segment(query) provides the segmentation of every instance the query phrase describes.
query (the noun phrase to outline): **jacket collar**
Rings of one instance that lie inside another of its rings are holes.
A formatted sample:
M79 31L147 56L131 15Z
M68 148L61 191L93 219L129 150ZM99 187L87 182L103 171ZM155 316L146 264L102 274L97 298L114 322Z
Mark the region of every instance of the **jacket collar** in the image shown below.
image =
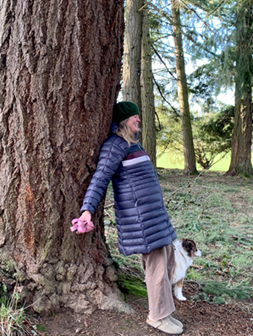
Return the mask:
M117 128L118 130L118 125L116 123L112 122L110 128L110 133L112 133L116 134Z

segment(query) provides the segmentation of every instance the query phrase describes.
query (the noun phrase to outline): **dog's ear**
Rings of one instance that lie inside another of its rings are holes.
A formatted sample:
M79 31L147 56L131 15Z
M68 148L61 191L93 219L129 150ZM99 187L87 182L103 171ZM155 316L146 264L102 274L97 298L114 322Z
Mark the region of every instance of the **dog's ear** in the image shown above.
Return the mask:
M187 252L190 257L192 253L193 252L197 251L196 245L194 241L190 239L183 239L182 241L182 245L183 247Z

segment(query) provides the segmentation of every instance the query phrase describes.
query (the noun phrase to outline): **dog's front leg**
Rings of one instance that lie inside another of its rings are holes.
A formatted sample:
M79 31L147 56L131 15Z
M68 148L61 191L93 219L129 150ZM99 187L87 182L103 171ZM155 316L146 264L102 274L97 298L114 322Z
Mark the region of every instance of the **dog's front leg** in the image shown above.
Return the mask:
M186 301L187 299L183 296L182 292L183 282L184 279L182 279L178 281L174 286L174 294L177 299L181 301Z

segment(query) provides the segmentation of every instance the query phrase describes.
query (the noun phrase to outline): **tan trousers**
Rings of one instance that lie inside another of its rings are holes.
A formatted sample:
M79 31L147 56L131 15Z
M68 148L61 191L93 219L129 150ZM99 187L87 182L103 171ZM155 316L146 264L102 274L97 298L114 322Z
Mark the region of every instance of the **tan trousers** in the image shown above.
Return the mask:
M147 290L148 294L149 312L149 318L153 320L159 320L164 318L171 314L175 309L175 307L172 292L172 285L171 278L174 265L174 249L173 245L169 245L155 250L148 254L144 254L142 255L144 270L145 268L145 277Z

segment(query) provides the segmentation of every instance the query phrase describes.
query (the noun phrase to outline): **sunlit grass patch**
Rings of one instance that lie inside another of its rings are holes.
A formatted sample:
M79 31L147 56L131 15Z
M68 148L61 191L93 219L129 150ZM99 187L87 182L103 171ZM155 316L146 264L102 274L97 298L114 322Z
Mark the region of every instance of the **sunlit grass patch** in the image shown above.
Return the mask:
M237 254L233 256L232 261L233 264L241 275L252 273L252 250L244 251L242 250L240 254Z
M247 197L246 195L246 198L249 203L249 204L253 206L253 196L249 196ZM253 219L253 216L252 217Z
M217 208L217 206L220 210L220 208L224 208L225 210L229 210L231 211L232 209L230 201L224 197L224 194L218 193L213 193L215 194L211 194L208 198L208 203L210 207Z

